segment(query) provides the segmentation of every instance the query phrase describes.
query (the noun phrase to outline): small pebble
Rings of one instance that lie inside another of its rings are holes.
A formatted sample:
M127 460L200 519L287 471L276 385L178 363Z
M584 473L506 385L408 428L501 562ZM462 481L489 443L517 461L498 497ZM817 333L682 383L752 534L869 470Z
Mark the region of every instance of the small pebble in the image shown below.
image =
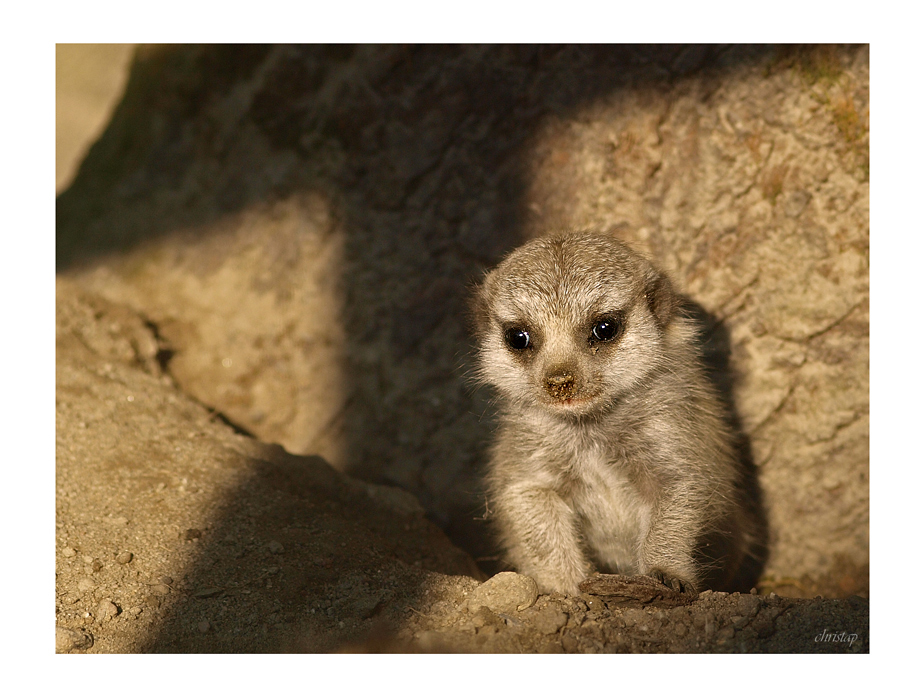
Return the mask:
M756 595L742 594L738 596L739 600L737 606L739 614L749 619L753 618L760 610L762 606L760 599Z
M111 619L117 616L119 613L118 607L110 600L105 599L101 601L96 614L96 619L101 622Z
M77 586L81 592L87 592L92 590L95 588L95 584L93 580L88 578L83 578L85 579L80 580Z
M202 534L201 530L195 529L189 529L185 531L184 536L185 541L193 541L201 538Z
M607 610L606 605L603 600L596 596L592 595L583 595L583 598L589 610L597 613L601 613Z
M167 576L163 576L159 578L158 577L157 582L164 585L170 585L173 583L173 579L171 577Z
M526 575L510 572L501 572L476 588L467 599L467 610L477 611L480 606L486 606L496 613L504 613L509 614L529 608L536 601L538 594L537 586L534 580Z
M90 556L84 556L83 558L83 562L88 565L92 563L94 559Z
M133 553L125 551L121 553L116 556L116 561L120 564L126 564L130 562L133 558Z
M62 554L64 557L71 558L75 556L77 552L71 547L64 547L62 550Z
M204 619L198 623L198 628L200 632L205 633L210 629L210 624L208 620Z
M495 626L499 626L503 624L502 619L486 606L480 606L476 612L472 615L471 620L472 625L476 628L495 625Z
M154 585L150 587L151 593L157 595L164 596L170 594L170 588L165 585Z
M534 627L542 634L547 635L555 633L567 623L568 616L565 612L553 607L549 607L538 613L534 620Z
M211 587L209 588L205 588L199 589L191 595L197 598L210 598L215 596L223 591L223 589L218 587Z
M93 572L98 572L102 570L104 566L103 562L99 559L93 559L91 565Z
M273 554L279 554L284 552L284 547L280 542L276 541L272 541L268 543L268 547L269 551Z
M93 639L90 634L61 627L56 627L56 653L67 653L71 651L87 649L93 645Z

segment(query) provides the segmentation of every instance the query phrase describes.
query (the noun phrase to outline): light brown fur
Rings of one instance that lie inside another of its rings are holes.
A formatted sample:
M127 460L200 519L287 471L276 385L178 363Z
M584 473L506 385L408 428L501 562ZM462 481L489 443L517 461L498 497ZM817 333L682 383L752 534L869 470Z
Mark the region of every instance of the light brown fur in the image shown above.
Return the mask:
M681 310L680 299L665 276L628 246L601 235L579 233L536 240L516 250L485 278L476 295L476 328L479 341L479 377L497 391L501 421L491 455L486 484L495 525L511 565L536 580L541 590L577 594L578 584L596 569L630 575L650 575L681 591L727 585L750 544L750 516L740 494L740 471L735 443L716 395L703 370L694 327Z

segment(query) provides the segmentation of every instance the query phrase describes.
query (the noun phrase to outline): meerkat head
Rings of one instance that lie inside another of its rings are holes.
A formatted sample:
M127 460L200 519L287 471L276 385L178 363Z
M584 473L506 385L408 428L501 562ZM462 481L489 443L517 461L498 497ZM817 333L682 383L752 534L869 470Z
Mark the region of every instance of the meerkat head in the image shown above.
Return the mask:
M668 279L642 257L617 240L594 234L572 234L534 240L513 252L485 278L476 295L475 321L479 344L479 375L512 404L537 407L565 416L580 417L601 411L619 396L630 390L663 360L666 331L677 309L677 298Z

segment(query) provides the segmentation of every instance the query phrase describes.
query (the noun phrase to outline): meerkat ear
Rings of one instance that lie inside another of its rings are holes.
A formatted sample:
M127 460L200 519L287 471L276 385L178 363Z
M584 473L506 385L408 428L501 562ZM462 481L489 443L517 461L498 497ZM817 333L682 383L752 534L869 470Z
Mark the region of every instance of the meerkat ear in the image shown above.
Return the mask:
M479 284L475 285L468 303L469 320L474 332L478 334L483 334L488 328L490 324L489 307L489 297L491 293L491 284L493 281L493 275L490 271Z
M646 276L646 282L645 295L649 308L660 328L664 328L669 324L675 313L678 306L678 299L671 282L667 276L650 267Z

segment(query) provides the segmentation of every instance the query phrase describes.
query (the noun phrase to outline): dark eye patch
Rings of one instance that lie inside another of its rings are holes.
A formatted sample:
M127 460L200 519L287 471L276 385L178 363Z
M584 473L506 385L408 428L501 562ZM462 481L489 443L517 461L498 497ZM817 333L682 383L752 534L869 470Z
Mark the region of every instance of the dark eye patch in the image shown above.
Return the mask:
M532 346L532 339L528 329L521 327L511 327L506 330L504 335L507 345L515 350L523 350Z
M591 327L589 339L595 342L610 342L616 339L622 333L624 320L622 313L610 313L598 317L593 323Z

